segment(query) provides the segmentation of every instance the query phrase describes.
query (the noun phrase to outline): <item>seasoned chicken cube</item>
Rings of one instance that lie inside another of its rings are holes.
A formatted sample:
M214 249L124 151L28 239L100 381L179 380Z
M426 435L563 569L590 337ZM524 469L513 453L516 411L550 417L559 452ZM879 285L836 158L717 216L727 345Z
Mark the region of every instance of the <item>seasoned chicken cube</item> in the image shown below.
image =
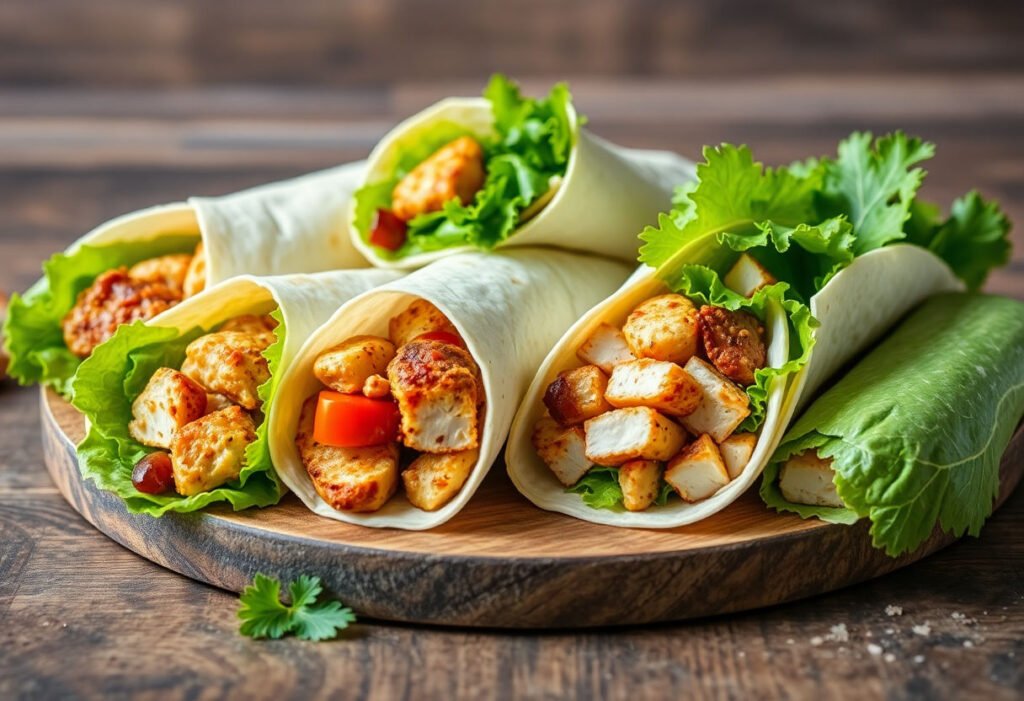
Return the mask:
M276 341L276 332L277 322L269 315L242 315L228 320L220 326L219 331L233 331L251 334L266 348Z
M740 475L748 464L756 446L758 438L756 434L750 433L734 433L719 444L719 450L725 464L730 479L734 479Z
M538 421L532 434L532 443L538 455L547 465L562 484L568 487L573 485L583 477L593 464L585 455L585 434L582 426L564 427L548 415Z
M785 463L780 471L779 486L784 498L793 503L840 508L846 507L837 493L831 458L819 458L815 450L808 450L790 457Z
M442 331L460 338L458 332L444 314L428 301L423 299L416 299L405 310L391 319L389 323L389 334L391 342L397 347L401 347L424 333Z
M186 298L194 295L204 290L206 286L206 257L204 245L201 241L197 246L195 250L187 272L183 282L183 291Z
M743 253L725 276L723 280L727 287L745 297L751 297L760 289L778 282L758 261L747 253Z
M731 311L720 307L702 306L699 312L701 335L707 356L719 371L730 379L744 386L753 384L755 371L765 366L766 359L766 350L763 338L764 328L758 319L745 311Z
M378 374L375 374L368 377L364 383L362 390L363 395L372 399L378 399L386 397L390 395L390 385L386 377Z
M355 394L361 392L368 378L386 372L387 365L395 357L395 346L385 338L369 335L359 335L351 338L321 353L314 362L314 373L319 380L332 389L345 394Z
M483 184L485 177L483 154L480 144L469 136L463 136L442 147L408 173L395 187L392 193L392 212L401 220L408 221L421 214L441 210L446 202L457 199L464 205L469 204Z
M649 460L632 460L622 465L619 469L618 481L623 494L623 503L625 508L630 511L643 511L652 505L657 496L660 489L662 470L662 466L660 462Z
M585 456L594 463L607 466L616 466L633 459L660 460L664 462L679 451L686 438L686 430L650 407L635 407L609 411L584 423L586 447Z
M606 374L610 374L616 365L635 358L622 331L616 327L606 323L601 323L584 343L578 348L577 357L584 363L596 365Z
M372 512L380 509L396 491L399 477L398 462L399 453L398 444L394 442L375 446L358 448L344 448L326 445L316 442L313 437L313 430L317 399L315 394L304 403L300 417L296 438L296 444L300 457L316 491L325 502L337 511Z
M187 272L192 260L192 254L172 254L143 260L131 267L128 272L129 277L137 280L162 283L179 294L179 297L183 296L184 283Z
M176 432L185 425L200 418L206 413L207 397L204 388L179 371L164 367L158 369L132 404L132 419L128 425L129 435L141 444L152 447L169 448Z
M692 433L696 435L707 433L718 443L723 442L746 418L750 412L747 394L705 361L695 356L689 360L684 368L701 387L703 391L700 404L692 413L680 419L681 423Z
M438 341L420 340L404 344L386 368L392 395L398 403L401 416L400 433L406 446L423 452L434 453L452 453L477 448L479 444L478 405L483 400L483 390L478 368L468 352L456 346Z
M696 502L711 496L730 481L729 475L717 445L708 434L704 434L686 447L668 463L664 476L667 483L687 502Z
M479 451L475 449L455 453L435 454L424 453L417 457L401 474L407 498L415 507L427 511L434 511L442 507L458 494L471 472L479 456Z
M604 396L611 405L617 407L648 406L673 416L684 416L693 412L701 402L702 388L684 369L674 363L643 358L619 364L614 368Z
M574 369L561 372L545 391L543 402L554 419L564 426L579 424L612 408L603 396L608 385L608 379L600 369L593 365L587 365Z
M692 302L684 296L677 294L666 294L651 298L640 304L630 313L623 328L624 335L631 351L637 358L649 358L683 364L697 352L698 338L698 313Z
M269 379L270 375L267 360L262 354L264 347L259 338L251 334L233 331L220 331L198 337L187 346L185 359L181 371L198 382L211 392L222 394L233 402L248 410L256 409L260 403L257 391L258 387Z
M238 478L244 463L246 447L256 439L255 427L251 417L239 407L233 406L204 416L187 424L177 431L170 447L175 489L180 495L189 496L208 491Z

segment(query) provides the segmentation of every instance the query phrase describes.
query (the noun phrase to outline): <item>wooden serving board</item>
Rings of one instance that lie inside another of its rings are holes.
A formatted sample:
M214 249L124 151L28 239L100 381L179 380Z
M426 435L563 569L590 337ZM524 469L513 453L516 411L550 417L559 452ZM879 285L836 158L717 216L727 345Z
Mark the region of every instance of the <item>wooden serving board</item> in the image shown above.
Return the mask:
M120 499L81 479L74 447L84 434L82 415L53 392L44 390L40 399L46 467L66 500L91 524L117 542L159 565L226 590L241 591L257 571L288 581L303 573L321 576L327 588L362 615L382 619L433 624L509 628L566 628L649 623L707 616L763 607L838 589L901 568L951 543L955 539L938 531L916 552L894 559L871 547L866 524L844 527L769 511L753 490L719 514L697 524L666 531L615 528L591 524L537 509L520 496L497 465L465 510L442 527L426 532L362 528L315 516L291 495L274 507L237 513L216 506L202 513L155 518L128 513ZM1002 461L999 507L1024 475L1024 430L1018 429Z

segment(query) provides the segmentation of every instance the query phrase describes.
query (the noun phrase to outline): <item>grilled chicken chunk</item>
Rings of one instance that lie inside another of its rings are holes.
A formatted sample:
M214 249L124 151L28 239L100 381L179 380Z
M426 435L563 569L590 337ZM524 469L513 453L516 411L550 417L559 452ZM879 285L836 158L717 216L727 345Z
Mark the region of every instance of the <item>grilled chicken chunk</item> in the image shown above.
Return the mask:
M233 331L251 334L266 348L276 341L276 332L277 322L269 315L242 315L228 320L220 326L219 331Z
M128 272L129 277L142 281L162 283L179 294L179 297L183 297L184 281L192 259L191 254L173 254L153 258L142 261L131 267Z
M789 458L782 467L779 480L779 487L785 499L794 503L841 508L845 505L837 493L831 458L819 458L815 450L809 450Z
M389 323L389 337L395 347L400 347L425 333L441 331L460 337L458 332L445 315L432 304L424 299L416 299L405 310L391 319Z
M731 480L739 476L748 464L755 449L758 438L756 434L750 433L735 433L719 444L719 449Z
M702 306L699 312L701 335L707 356L719 371L730 379L744 386L753 384L755 371L765 366L766 359L766 350L763 338L764 328L756 317L744 311L731 311L720 307Z
M138 442L147 446L169 449L177 431L187 424L202 417L207 411L207 396L204 388L181 372L165 367L157 370L132 405L132 419L128 425L129 434Z
M693 412L700 404L702 393L700 385L680 366L670 362L641 358L616 365L608 384L605 398L614 407L649 406L669 415L684 416Z
M195 250L183 283L183 291L186 298L194 295L204 290L206 286L206 256L204 244L200 241Z
M575 369L564 371L549 385L542 400L553 418L564 426L579 424L612 408L604 396L608 385L608 377L595 365L586 365Z
M532 442L539 456L547 465L562 484L568 487L579 481L594 464L587 458L585 452L585 434L582 426L564 427L548 415L538 421L532 434Z
M610 411L589 420L584 424L586 444L585 456L595 464L610 466L616 466L635 459L666 461L678 452L685 440L686 431L677 424L649 407L634 407Z
M396 491L399 477L398 464L399 450L396 442L361 448L342 448L320 444L314 440L313 433L317 396L313 395L304 403L300 417L296 439L296 445L305 468L317 492L326 503L336 510L359 512L371 512L380 509Z
M698 334L698 317L696 308L690 300L680 294L665 294L648 299L639 305L630 313L622 331L634 356L683 364L697 352Z
M417 457L401 474L407 498L416 507L426 511L435 511L451 501L462 488L478 459L479 451L475 449L455 453L439 454L426 453Z
M171 446L171 458L176 491L185 497L213 489L227 482L237 479L244 464L246 447L257 438L253 419L237 405L204 416L178 429Z
M111 337L120 325L150 319L173 306L181 300L181 293L161 282L145 281L131 278L125 268L119 268L100 274L90 287L80 293L74 306L61 322L65 342L70 351L79 357L87 357L94 348Z
M478 368L468 352L456 346L438 341L422 340L408 343L400 347L396 356L388 365L387 370L392 395L398 403L401 416L400 433L405 446L424 452L433 453L452 453L477 448L479 444L478 406L483 400L483 390Z
M222 394L235 403L248 410L256 409L260 403L257 392L258 387L269 379L270 374L267 361L262 354L265 346L259 336L235 331L220 331L201 336L190 343L186 349L186 358L180 370L212 392Z
M362 390L363 395L372 399L378 399L386 397L390 395L390 385L386 377L378 374L375 374L368 377L364 383Z
M745 297L751 297L760 289L778 281L755 259L747 253L743 253L725 276L723 281L727 287Z
M601 323L584 343L578 348L577 357L584 363L598 366L604 373L611 374L615 366L635 358L622 331L609 323Z
M623 494L623 503L625 508L630 511L643 511L653 504L658 494L661 484L662 464L656 461L648 460L635 460L624 463L619 469L618 481Z
M717 445L707 434L703 434L684 449L668 463L663 477L685 501L696 502L711 496L730 481L728 472Z
M345 394L353 394L361 392L368 378L386 372L387 365L395 355L395 346L388 340L379 336L362 335L353 337L321 353L316 359L314 365L314 373L319 380L332 389Z
M463 136L442 147L408 173L395 187L392 194L392 211L401 220L408 221L421 214L441 210L446 202L457 199L464 205L469 204L483 184L485 176L482 148L479 143L469 136Z
M718 443L723 442L744 420L750 414L749 401L747 394L705 361L697 357L693 357L686 363L685 370L702 388L701 402L694 411L679 420L688 430L696 435L707 433Z

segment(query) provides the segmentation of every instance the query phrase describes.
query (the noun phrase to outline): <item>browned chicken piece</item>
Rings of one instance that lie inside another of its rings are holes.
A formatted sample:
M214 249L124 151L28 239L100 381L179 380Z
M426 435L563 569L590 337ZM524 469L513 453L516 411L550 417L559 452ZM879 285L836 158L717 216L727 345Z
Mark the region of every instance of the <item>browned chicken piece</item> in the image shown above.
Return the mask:
M375 374L367 378L362 389L362 394L368 398L377 399L386 397L390 395L390 384L385 376Z
M201 241L197 246L195 250L183 283L183 291L186 298L194 295L204 290L206 286L206 257L204 245Z
M723 308L704 305L699 312L701 334L707 357L721 373L730 379L744 386L753 384L755 371L765 366L766 358L766 350L763 338L764 328L756 317L744 311L731 311Z
M129 434L141 444L152 447L169 448L176 432L185 425L202 417L207 412L207 396L204 388L179 371L164 367L157 370L132 405L132 419L128 425Z
M248 410L256 409L260 403L257 392L258 387L269 379L270 375L267 361L261 353L265 347L257 336L245 333L232 331L220 331L201 336L190 343L186 349L186 357L180 370L211 392L223 395L233 402Z
M453 141L438 150L408 173L395 187L392 193L392 211L401 220L408 221L421 214L441 210L446 202L457 199L464 205L470 203L478 190L482 187L485 177L483 154L480 144L468 135Z
M697 352L698 338L698 311L690 300L680 294L664 294L648 299L636 307L629 315L623 327L623 333L631 351L636 358L646 358L683 364Z
M395 346L387 339L378 336L360 335L351 338L321 353L315 360L313 370L316 377L323 383L332 389L345 394L353 394L361 392L368 378L385 372L388 364L395 354Z
M300 417L296 438L296 445L305 468L317 492L324 501L333 508L340 511L371 512L380 509L396 491L399 477L398 464L399 448L396 442L361 448L342 448L320 444L314 440L313 433L317 396L313 395L304 403Z
M77 356L83 358L88 356L96 346L109 339L120 325L150 319L178 303L181 298L180 293L160 282L135 280L128 275L127 269L122 267L101 274L92 285L80 293L75 305L62 321L63 336L68 349Z
M231 319L223 323L218 330L223 331L234 331L252 334L263 344L265 348L275 342L276 338L275 330L278 323L269 315L242 315Z
M184 282L187 272L192 260L192 254L172 254L144 260L136 264L129 269L128 274L131 278L148 282L159 282L176 291L180 296L184 296Z
M416 458L402 474L402 478L408 500L416 507L426 511L434 511L445 505L458 494L471 472L479 456L479 451L474 449L455 453L441 454L425 453Z
M629 511L643 511L653 504L659 492L663 468L661 462L649 460L632 460L619 467L618 481L623 494L623 505Z
M389 323L389 334L391 342L397 347L402 346L422 334L430 332L440 331L452 334L460 338L459 333L444 314L428 301L423 299L416 299L405 310L391 319Z
M208 491L238 478L244 463L246 447L256 439L255 426L251 417L239 407L233 406L207 415L184 426L177 431L171 446L171 456L175 488L180 495L189 496Z
M479 444L478 405L483 401L483 390L478 368L468 352L454 345L430 340L412 341L401 347L387 369L392 394L398 403L401 416L400 433L406 446L423 452L434 453L451 453L477 448Z
M577 425L612 408L604 396L608 386L608 378L596 365L585 365L578 368L561 372L545 391L543 401L551 416L563 426Z

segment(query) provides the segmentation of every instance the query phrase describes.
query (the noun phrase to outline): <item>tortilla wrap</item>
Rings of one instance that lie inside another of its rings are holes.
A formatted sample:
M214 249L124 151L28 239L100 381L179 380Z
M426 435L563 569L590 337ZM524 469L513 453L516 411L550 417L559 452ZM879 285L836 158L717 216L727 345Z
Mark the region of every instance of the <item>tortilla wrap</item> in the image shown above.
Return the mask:
M518 249L501 253L473 252L450 256L401 279L359 296L338 310L322 328L309 339L280 381L280 392L269 413L271 456L282 480L315 514L359 525L419 530L435 527L450 519L469 501L500 452L517 406L539 363L559 336L594 304L612 292L630 273L628 266L600 258L558 251ZM360 333L388 336L388 321L419 297L433 303L454 324L479 367L486 399L479 459L458 495L439 510L427 513L412 506L400 491L381 510L370 513L339 512L325 503L315 491L294 445L298 420L303 401L323 387L311 370L319 353Z
M674 187L694 178L694 164L671 152L628 149L614 145L580 127L575 111L570 104L570 118L576 135L563 180L551 198L537 214L520 225L499 247L526 246L550 246L597 254L629 262L635 261L638 243L636 234L647 225L656 223L658 213L669 208ZM483 98L450 98L441 101L400 124L381 140L368 159L365 174L358 187L389 179L404 145L415 141L438 123L454 123L482 139L491 133L493 120L489 101ZM445 256L473 249L469 246L456 247L393 259L381 255L379 250L364 241L356 225L356 211L354 205L350 209L350 231L354 245L373 265L395 268L417 268Z

